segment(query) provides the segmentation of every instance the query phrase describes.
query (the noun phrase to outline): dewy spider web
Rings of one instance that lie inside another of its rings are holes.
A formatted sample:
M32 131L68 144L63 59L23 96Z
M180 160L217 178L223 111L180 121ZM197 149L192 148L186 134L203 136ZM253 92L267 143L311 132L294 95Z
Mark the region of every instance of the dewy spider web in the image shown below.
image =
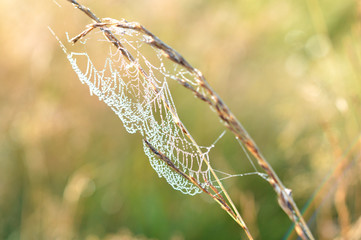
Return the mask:
M148 36L133 30L109 26L109 30L116 36L126 50L134 57L136 61L128 61L119 50L111 50L102 69L98 70L87 53L67 52L66 48L62 45L73 68L82 83L88 85L91 95L96 95L112 109L122 121L125 128L129 133L139 133L156 149L168 157L176 167L189 176L193 177L203 188L207 188L210 183L217 185L210 173L209 152L213 146L207 147L201 147L189 139L178 125L180 121L176 109L168 84L169 80L183 81L195 87L199 91L204 91L199 88L195 78L184 68L166 59L161 51L147 44ZM169 168L166 163L154 155L148 145L144 141L143 148L145 153L148 157L151 165L160 177L164 177L173 188L185 194L193 195L203 192L200 188ZM91 36L99 41L101 31L94 30ZM86 46L90 37L80 42ZM152 58L152 63L147 59ZM85 61L87 63L79 66ZM233 175L228 174L227 178Z
M71 64L82 82L88 84L92 94L96 95L108 105L119 116L130 133L140 132L143 136L144 148L154 169L162 176L176 189L191 195L203 191L213 198L243 229L249 239L254 239L229 195L209 162L209 155L210 148L200 148L178 117L168 86L168 80L172 78L189 90L199 99L207 103L216 113L225 126L233 133L240 144L248 150L263 170L264 174L257 171L254 173L264 178L272 187L277 195L278 202L281 208L295 224L295 229L299 237L303 239L314 239L297 206L294 201L290 190L286 188L248 133L223 101L208 83L201 72L193 67L179 54L138 23L123 20L119 21L108 18L98 19L90 9L80 4L75 0L67 0L95 22L70 41L74 43L82 39L95 29L100 29L104 35L106 42L116 47L117 52L108 57L103 70L98 71L87 53L68 53L63 44L59 41ZM145 45L156 48L157 64L151 64L140 50ZM181 67L174 69L174 74L167 71L168 67L163 62L162 54L168 59ZM86 59L86 70L82 71L77 62L81 57ZM252 167L256 167L251 161Z

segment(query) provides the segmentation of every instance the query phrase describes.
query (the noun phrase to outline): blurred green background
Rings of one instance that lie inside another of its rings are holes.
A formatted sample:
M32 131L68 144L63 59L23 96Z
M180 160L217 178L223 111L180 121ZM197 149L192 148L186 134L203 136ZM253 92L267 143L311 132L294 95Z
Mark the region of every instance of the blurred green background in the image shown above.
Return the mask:
M305 207L310 226L317 239L341 239L360 236L354 230L361 227L361 160L360 124L361 116L361 58L360 29L361 5L352 0L338 1L315 0L295 1L278 0L274 1L251 0L225 1L187 0L93 0L81 2L88 6L100 17L124 18L130 21L138 21L179 52L194 66L202 71L210 83L244 125L286 185L293 190L293 195L300 208ZM90 240L107 239L241 239L242 231L223 210L206 195L188 196L172 189L150 166L142 150L141 137L127 134L118 118L105 104L90 96L88 88L80 83L48 27L52 28L62 41L66 41L65 32L73 36L82 31L91 20L64 0L48 1L1 0L0 5L0 53L0 239L83 239ZM256 239L286 239L292 223L278 206L275 194L268 184L257 176L231 178L224 183ZM212 111L192 98L182 98L182 93L175 90L175 100L181 117L201 145L209 146L222 131ZM251 171L248 161L242 158L242 150L229 133L212 149L211 160L215 167L234 174Z

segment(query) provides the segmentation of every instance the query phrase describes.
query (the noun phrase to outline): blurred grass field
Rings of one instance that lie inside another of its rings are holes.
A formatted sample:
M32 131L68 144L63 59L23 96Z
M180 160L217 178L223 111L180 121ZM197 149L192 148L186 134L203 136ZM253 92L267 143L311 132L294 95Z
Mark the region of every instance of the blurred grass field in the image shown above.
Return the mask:
M201 70L215 90L226 102L252 136L287 187L292 189L295 200L300 208L304 208L312 231L317 239L347 239L358 235L352 231L361 227L361 67L361 5L352 0L338 1L274 1L136 0L81 1L99 16L139 22L183 55L192 65ZM95 97L90 97L88 88L80 83L57 42L47 27L51 27L62 41L66 40L65 32L74 37L90 22L88 18L65 1L35 1L1 0L0 12L4 19L0 23L0 207L0 239L84 239L88 240L143 239L239 239L243 232L222 210L205 195L187 196L173 190L151 167L142 149L140 137L126 133L116 115ZM286 239L292 224L279 207L273 190L259 178L251 176L235 178L224 182L254 236L258 239ZM182 99L182 92L174 92L179 114L201 145L210 145L223 129L211 120L214 113L193 98ZM234 139L228 134L217 144L211 160L216 167L234 173L249 171L246 160L239 157L242 152ZM291 234L290 239L297 239Z

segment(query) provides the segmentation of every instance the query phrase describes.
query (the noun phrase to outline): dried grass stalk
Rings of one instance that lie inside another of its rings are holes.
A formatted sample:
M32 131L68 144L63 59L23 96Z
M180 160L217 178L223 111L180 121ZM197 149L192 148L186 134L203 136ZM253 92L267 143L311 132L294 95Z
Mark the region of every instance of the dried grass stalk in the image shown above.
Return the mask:
M255 158L267 175L267 180L275 191L277 195L279 205L295 225L295 229L299 237L306 240L313 240L314 238L296 205L291 194L291 190L285 187L271 166L262 154L253 140L241 124L223 101L211 87L201 72L193 67L176 51L167 45L140 24L136 22L127 22L125 19L120 21L109 18L100 19L88 9L74 0L67 0L96 22L89 25L84 31L71 40L74 44L94 29L98 28L104 33L106 37L122 54L127 59L131 62L136 59L124 48L120 42L107 27L109 26L130 29L137 31L148 36L150 40L146 43L162 51L167 58L185 68L197 79L198 88L205 90L201 92L183 80L178 79L178 82L183 86L193 92L196 97L205 102L213 109L214 109L224 124L235 136L238 140L242 142ZM224 199L214 186L205 179L209 184L210 189L215 193L213 194L203 187L192 177L186 174L176 167L169 158L155 148L145 139L143 139L153 153L160 159L166 163L169 167L213 198L245 231L249 239L253 239L247 227L224 187L211 167L210 169L212 174L221 188L222 192L226 198ZM186 135L191 141L195 143L188 131L177 116L174 109L168 104L166 99L163 99L168 109L174 117L178 126ZM138 70L146 77L147 73L138 66ZM158 86L152 85L155 92L159 92ZM204 161L209 164L207 160Z

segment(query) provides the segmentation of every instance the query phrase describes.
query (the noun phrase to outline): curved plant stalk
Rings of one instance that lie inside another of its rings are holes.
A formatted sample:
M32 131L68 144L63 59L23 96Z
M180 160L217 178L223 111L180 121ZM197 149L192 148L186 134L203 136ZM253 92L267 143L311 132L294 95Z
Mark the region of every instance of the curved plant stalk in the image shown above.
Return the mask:
M120 42L107 27L111 26L116 27L135 30L148 36L150 40L146 41L146 43L162 51L165 56L172 61L188 70L197 80L198 87L204 90L204 93L200 91L181 79L177 79L180 84L194 93L195 96L208 104L211 108L215 110L219 117L225 125L235 136L238 140L242 142L255 158L267 175L267 180L275 191L277 195L279 205L295 225L295 229L299 237L305 240L313 240L314 238L296 205L291 194L291 190L285 187L271 166L262 154L253 140L238 120L218 95L211 87L201 72L190 65L182 56L137 22L128 22L124 20L120 21L108 18L99 19L90 10L74 0L67 0L96 22L94 24L90 24L84 31L71 40L73 44L96 28L100 28L103 32L108 40L120 51L125 58L132 62L135 61L134 57L126 50ZM166 163L169 167L213 198L245 231L249 239L253 239L248 229L228 194L214 171L210 166L208 161L204 159L217 183L220 187L228 203L227 203L214 186L209 183L208 179L204 179L209 185L214 194L211 193L203 187L192 177L186 174L176 167L169 158L155 148L145 139L143 139L152 152L160 159ZM162 99L173 117L177 125L185 134L196 147L198 152L202 152L188 131L180 120L175 111L164 97ZM159 89L155 82L151 82L154 92L158 93ZM138 65L139 72L147 79L147 73Z

